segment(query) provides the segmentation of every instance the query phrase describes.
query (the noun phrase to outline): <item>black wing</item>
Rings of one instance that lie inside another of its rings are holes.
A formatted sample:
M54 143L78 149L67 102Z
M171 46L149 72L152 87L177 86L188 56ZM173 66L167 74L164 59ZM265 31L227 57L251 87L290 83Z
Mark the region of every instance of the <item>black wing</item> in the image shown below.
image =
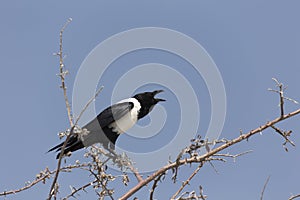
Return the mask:
M133 108L134 104L131 102L125 102L121 103L115 104L107 108L100 113L97 117L97 119L101 127L103 128L107 126L117 120L121 118L129 112Z
M90 127L92 131L97 131L98 134L102 133L101 128L102 128L104 133L109 140L110 140L114 145L116 140L119 135L115 133L109 128L108 129L108 125L119 119L128 113L133 108L134 104L131 102L122 102L124 103L119 103L111 106L107 108L103 111L97 116L97 120L100 127L96 126L95 128L94 125L95 119L93 120L85 126L84 127L88 128L89 131ZM66 146L65 153L71 152L75 151L84 147L83 143L76 136L72 136L68 142ZM96 139L91 136L92 143L101 142L103 143L104 147L108 148L108 143L105 139L102 141L98 141L98 137L96 137ZM63 142L50 149L48 152L53 151L53 150L60 151L62 146L63 146L64 142ZM57 158L60 157L58 153Z

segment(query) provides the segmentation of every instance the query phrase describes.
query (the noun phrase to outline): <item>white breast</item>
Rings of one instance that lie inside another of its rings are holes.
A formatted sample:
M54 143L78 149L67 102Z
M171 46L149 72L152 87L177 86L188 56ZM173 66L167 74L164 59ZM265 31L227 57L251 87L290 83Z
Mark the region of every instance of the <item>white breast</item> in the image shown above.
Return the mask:
M137 122L138 118L138 113L141 107L140 103L134 98L128 98L130 99L125 99L117 103L128 102L132 102L134 105L132 109L125 115L121 118L110 125L109 128L113 128L113 131L118 133L119 134L123 133L132 127Z

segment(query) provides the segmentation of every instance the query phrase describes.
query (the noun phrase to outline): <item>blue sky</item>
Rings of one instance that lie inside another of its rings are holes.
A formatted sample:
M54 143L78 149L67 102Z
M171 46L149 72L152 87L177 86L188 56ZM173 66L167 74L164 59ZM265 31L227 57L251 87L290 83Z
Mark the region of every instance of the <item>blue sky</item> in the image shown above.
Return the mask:
M51 169L55 168L56 162L54 154L44 154L47 150L59 141L57 133L68 128L68 123L62 93L59 88L58 69L58 59L52 54L58 51L58 32L68 17L72 17L73 21L64 34L65 64L70 73L67 79L69 97L72 97L73 84L84 59L99 43L116 34L130 29L146 27L159 27L174 30L184 34L201 44L211 57L218 68L225 86L227 101L226 119L221 137L230 139L238 136L240 128L246 132L278 116L278 98L274 93L268 92L267 88L274 87L272 76L288 85L287 96L300 101L299 87L300 83L299 77L300 55L299 1L269 1L192 1L188 3L175 0L157 1L127 1L117 2L91 1L87 2L75 1L3 1L0 10L1 33L0 42L0 52L2 64L2 71L0 75L2 140L0 148L2 163L0 173L0 191L22 187L26 181L33 179L38 172L47 166ZM300 176L299 147L293 148L287 153L282 148L282 138L268 130L246 142L238 144L224 152L237 153L251 149L253 153L238 158L235 163L230 160L226 163L215 163L218 175L210 165L205 166L186 189L196 191L201 184L210 199L258 199L266 178L271 175L264 199L286 199L292 194L300 192L298 185ZM199 124L194 118L188 119L192 125L199 125L197 132L206 133L211 115L210 94L204 80L187 61L172 53L153 49L144 49L131 52L121 56L108 67L97 85L105 88L95 102L95 111L99 112L111 103L112 92L118 80L130 70L139 65L150 63L159 63L170 67L178 72L189 81L197 98L201 112ZM136 138L129 135L122 135L118 141L119 147L138 152L147 152L157 150L174 138L182 116L179 94L171 90L166 86L155 83L136 86L136 92L161 88L167 91L159 96L168 100L161 107L153 111L153 115L164 115L166 123L159 133L146 139ZM45 199L51 183L47 182L24 192L7 197L6 199ZM86 179L87 173L75 173L60 176L62 196L69 193L69 185L80 186ZM294 134L293 138L296 144L300 141L299 116L278 125L282 128L292 129ZM179 185L164 183L156 194L157 199L167 199L176 191ZM194 168L187 167L179 174L183 181ZM81 160L84 152L78 152L66 161L71 163L77 159ZM142 199L147 197L149 188L145 188L136 195ZM116 184L118 196L130 189ZM297 109L299 105L286 103L286 112ZM81 194L81 199L93 198L94 194L91 190L89 194ZM147 126L151 120L146 117L139 126ZM119 94L123 98L133 94ZM181 85L175 85L180 89Z

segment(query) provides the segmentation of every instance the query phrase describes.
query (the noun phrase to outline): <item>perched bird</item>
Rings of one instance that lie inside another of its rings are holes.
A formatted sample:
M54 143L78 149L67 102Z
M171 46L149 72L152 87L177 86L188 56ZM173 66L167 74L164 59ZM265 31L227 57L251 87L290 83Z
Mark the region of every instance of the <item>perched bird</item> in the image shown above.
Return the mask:
M64 150L64 155L92 145L96 143L101 143L105 149L113 149L116 141L119 135L123 133L129 129L140 119L147 115L153 108L157 103L161 101L165 101L164 99L156 98L155 97L156 94L163 92L163 90L156 90L152 92L146 92L137 94L130 98L122 100L115 104L109 107L104 110L94 119L83 127L82 130L87 130L82 132L82 134L72 135L68 141L66 146ZM55 150L57 152L60 151L64 143L64 141L56 146L50 149L48 152ZM56 158L59 159L60 152L59 152Z

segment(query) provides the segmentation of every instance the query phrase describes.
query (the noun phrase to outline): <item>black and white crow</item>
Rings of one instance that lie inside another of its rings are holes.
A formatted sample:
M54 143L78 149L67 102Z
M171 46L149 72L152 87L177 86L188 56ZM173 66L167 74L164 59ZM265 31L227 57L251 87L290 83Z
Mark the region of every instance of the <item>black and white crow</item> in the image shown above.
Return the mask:
M161 101L166 101L163 99L155 98L156 94L163 92L163 90L157 90L152 92L146 92L137 94L131 98L126 99L122 100L115 104L109 107L104 110L94 119L83 127L82 130L87 129L81 134L71 136L67 143L64 153L65 155L69 152L73 152L78 150L92 145L96 143L101 143L105 149L113 149L116 141L119 135L123 133L129 129L140 119L147 115L153 108L157 103ZM48 152L55 150L57 152L60 151L64 143L64 141L58 145L50 149ZM60 152L59 152L56 158L59 159Z

